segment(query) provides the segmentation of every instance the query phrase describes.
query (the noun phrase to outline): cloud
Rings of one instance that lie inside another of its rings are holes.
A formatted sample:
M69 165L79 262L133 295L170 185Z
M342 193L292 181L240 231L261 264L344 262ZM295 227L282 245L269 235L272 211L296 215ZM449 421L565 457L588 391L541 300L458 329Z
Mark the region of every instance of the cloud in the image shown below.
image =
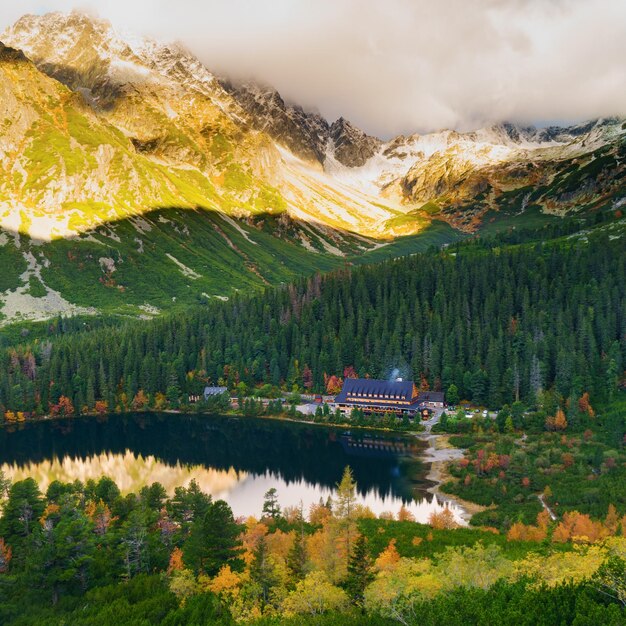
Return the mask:
M400 133L448 128L465 129L504 120L526 123L555 120L565 121L626 114L626 2L619 0L491 0L303 0L115 0L87 3L68 0L24 0L0 9L0 28L9 25L23 13L86 7L111 20L116 27L184 42L211 70L238 78L254 77L276 87L285 98L318 110L331 120L343 115L373 134L385 137Z

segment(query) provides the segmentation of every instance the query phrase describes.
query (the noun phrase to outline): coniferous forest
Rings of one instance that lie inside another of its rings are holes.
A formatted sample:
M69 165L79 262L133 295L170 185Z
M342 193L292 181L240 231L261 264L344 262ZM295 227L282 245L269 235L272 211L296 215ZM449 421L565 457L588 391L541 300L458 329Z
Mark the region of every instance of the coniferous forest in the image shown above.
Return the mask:
M138 397L140 407L177 408L189 395L200 391L206 383L223 384L241 393L263 384L322 393L331 377L341 378L347 367L361 376L388 378L393 370L427 388L446 391L453 385L460 398L495 409L519 400L532 407L542 392L552 391L565 403L588 392L593 403L610 401L617 393L626 361L626 258L624 240L599 235L586 242L563 240L559 243L506 246L480 241L458 244L441 252L418 255L314 277L255 296L242 296L148 322L129 322L83 332L64 332L65 320L54 322L40 339L3 349L0 359L0 409L32 415L90 412L94 410L128 410Z

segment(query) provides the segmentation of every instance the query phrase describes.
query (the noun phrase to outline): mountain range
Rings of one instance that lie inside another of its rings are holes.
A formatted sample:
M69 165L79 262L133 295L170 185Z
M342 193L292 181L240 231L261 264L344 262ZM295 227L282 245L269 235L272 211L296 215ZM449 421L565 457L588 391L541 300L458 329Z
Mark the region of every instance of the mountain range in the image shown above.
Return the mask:
M464 134L453 130L383 139L372 137L342 117L334 122L283 99L275 89L258 83L219 77L180 44L166 44L116 31L108 22L75 12L25 16L0 35L0 259L0 325L23 319L45 319L57 314L106 312L147 317L190 303L229 297L235 291L282 283L301 275L407 253L472 235L507 228L538 226L569 216L616 213L625 202L626 121L617 118L594 120L576 126L537 128L504 123Z

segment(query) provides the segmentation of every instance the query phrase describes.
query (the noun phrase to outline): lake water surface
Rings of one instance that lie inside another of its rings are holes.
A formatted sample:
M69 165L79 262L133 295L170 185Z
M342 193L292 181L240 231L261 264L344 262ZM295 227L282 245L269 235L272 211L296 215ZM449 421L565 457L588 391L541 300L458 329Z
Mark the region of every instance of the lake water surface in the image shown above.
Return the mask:
M419 520L425 522L432 512L443 508L426 490L431 484L425 478L427 467L419 460L425 444L416 437L372 431L325 427L264 419L143 413L132 415L53 420L0 428L0 468L14 481L30 476L37 480L43 492L53 480L71 481L110 476L125 493L139 490L142 486L157 481L171 494L176 486L186 485L194 478L204 491L229 503L236 516L261 515L264 492L275 486L282 507L304 504L305 509L320 499L332 496L346 466L351 466L358 485L359 499L377 514L386 511L397 513L403 503ZM451 505L451 510L459 521L461 510Z

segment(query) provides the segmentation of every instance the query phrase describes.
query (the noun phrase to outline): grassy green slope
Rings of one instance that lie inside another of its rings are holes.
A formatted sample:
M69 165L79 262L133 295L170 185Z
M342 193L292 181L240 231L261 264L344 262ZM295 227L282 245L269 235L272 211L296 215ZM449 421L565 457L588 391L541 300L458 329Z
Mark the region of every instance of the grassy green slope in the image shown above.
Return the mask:
M56 241L40 246L41 253L50 261L49 267L42 270L42 277L48 286L62 293L70 302L83 306L93 306L104 312L138 313L144 304L166 310L204 301L209 297L228 297L236 289L248 290L291 280L300 275L333 269L339 264L341 258L307 251L302 247L241 223L234 226L217 213L201 210L162 209L143 217L140 222L125 220L98 229L88 237ZM100 259L112 259L115 269L111 271L111 262Z
M139 218L127 218L100 227L79 237L44 242L31 240L25 235L4 235L5 245L0 246L0 258L7 269L0 278L0 293L28 284L28 294L37 298L44 297L48 289L58 292L72 305L91 307L104 314L142 315L177 309L204 302L213 297L228 297L236 290L248 291L291 281L300 276L329 271L347 265L373 262L426 250L459 239L459 233L443 222L435 222L418 235L401 238L380 247L363 252L371 244L342 234L346 255L340 256L326 252L316 239L315 231L309 231L311 246L305 248L297 237L301 227L296 223L278 223L276 216L265 215L245 220L235 220L213 211L167 208L154 211ZM24 282L20 277L27 268L25 257L33 254L41 280L31 273Z
M421 232L417 235L412 235L398 238L391 242L374 250L369 251L354 259L355 263L374 263L390 258L398 257L425 251L432 246L439 247L459 240L467 236L453 228L448 223L437 221L433 221Z

